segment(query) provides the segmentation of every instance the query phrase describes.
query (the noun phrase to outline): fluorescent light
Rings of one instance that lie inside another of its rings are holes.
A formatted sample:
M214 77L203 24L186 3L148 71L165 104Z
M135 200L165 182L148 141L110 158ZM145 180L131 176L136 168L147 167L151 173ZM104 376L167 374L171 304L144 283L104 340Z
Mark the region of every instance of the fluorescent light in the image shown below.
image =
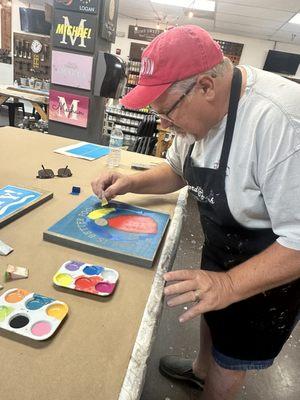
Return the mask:
M290 21L289 19L289 23L298 24L300 24L300 13L296 14Z
M156 3L171 6L179 7L188 8L196 10L215 11L215 1L209 0L195 0L194 2L190 0L150 0L154 3Z

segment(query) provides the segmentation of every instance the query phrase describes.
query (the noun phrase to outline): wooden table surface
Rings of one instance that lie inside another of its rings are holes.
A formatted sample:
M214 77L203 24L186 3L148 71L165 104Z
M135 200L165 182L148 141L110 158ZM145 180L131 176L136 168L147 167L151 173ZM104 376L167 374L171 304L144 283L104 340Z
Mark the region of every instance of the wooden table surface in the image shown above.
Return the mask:
M55 336L44 342L38 342L1 330L0 335L0 360L2 373L1 394L6 400L16 400L21 396L22 400L116 400L119 395L155 274L156 266L151 270L94 256L43 241L42 236L45 230L91 195L90 181L102 171L106 170L104 158L92 162L69 157L54 153L55 148L75 143L74 140L8 127L0 129L1 150L0 167L0 187L11 184L53 191L54 198L15 221L0 230L0 239L14 248L13 252L5 257L0 255L0 272L2 277L7 264L28 266L30 272L28 279L5 283L5 288L0 293L11 288L18 287L39 293L67 303L69 307L69 315ZM103 265L116 269L120 275L119 283L114 294L109 298L104 299L55 288L52 283L52 277L64 261L71 259ZM118 200L159 211L173 213L177 202L178 192L170 195L158 196L127 195L118 197ZM162 161L157 158L123 151L121 165L117 170L126 174L135 173L129 168L132 162L146 163ZM46 180L36 180L36 174L41 165L54 170L69 165L73 173L72 177L67 179L57 178ZM70 196L71 186L81 186L80 196Z

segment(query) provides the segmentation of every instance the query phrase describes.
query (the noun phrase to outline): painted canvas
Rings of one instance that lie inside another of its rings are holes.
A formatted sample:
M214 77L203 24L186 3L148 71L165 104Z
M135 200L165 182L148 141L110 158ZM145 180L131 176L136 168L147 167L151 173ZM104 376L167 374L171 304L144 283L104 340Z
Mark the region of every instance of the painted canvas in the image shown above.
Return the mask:
M92 68L93 64L93 57L85 55L69 53L53 50L52 53L52 59L51 82L55 84L89 90L91 89Z
M102 207L97 197L91 196L63 218L47 230L44 234L44 239L51 242L94 254L145 267L152 267L159 246L169 221L169 214L156 212L115 201L111 201L107 206Z
M77 126L85 128L87 127L89 108L89 99L88 97L70 93L68 92L63 92L54 90L50 90L49 115L49 119L55 121Z
M53 193L47 192L40 190L35 190L30 188L26 188L8 185L0 189L0 227L4 226L36 207L53 197Z
M57 47L84 52L93 53L95 46L95 40L97 37L97 19L95 15L85 14L60 10L56 9L54 13L53 31L52 35L53 39L53 47Z

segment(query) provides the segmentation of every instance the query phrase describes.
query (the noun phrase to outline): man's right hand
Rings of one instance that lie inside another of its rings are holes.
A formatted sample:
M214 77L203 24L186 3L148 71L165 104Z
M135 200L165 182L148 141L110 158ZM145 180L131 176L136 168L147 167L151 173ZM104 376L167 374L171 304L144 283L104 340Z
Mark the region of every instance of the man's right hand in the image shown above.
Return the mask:
M118 195L122 195L127 193L131 191L131 181L130 176L123 175L119 173L115 172L108 172L100 175L99 177L92 181L91 185L94 193L102 200L103 195L108 201Z

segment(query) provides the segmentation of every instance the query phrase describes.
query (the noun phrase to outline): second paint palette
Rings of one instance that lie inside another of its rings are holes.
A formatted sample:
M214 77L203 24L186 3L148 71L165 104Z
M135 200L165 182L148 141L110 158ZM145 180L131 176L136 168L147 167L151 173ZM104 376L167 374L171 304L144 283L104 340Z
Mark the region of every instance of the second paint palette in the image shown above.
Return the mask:
M66 261L60 268L53 277L53 281L55 285L93 294L100 296L108 296L114 292L119 276L118 272L112 269L106 268L105 267L76 261Z
M0 297L0 328L36 340L44 340L52 336L68 313L68 308L67 304L45 296L22 289L15 288L7 291Z

